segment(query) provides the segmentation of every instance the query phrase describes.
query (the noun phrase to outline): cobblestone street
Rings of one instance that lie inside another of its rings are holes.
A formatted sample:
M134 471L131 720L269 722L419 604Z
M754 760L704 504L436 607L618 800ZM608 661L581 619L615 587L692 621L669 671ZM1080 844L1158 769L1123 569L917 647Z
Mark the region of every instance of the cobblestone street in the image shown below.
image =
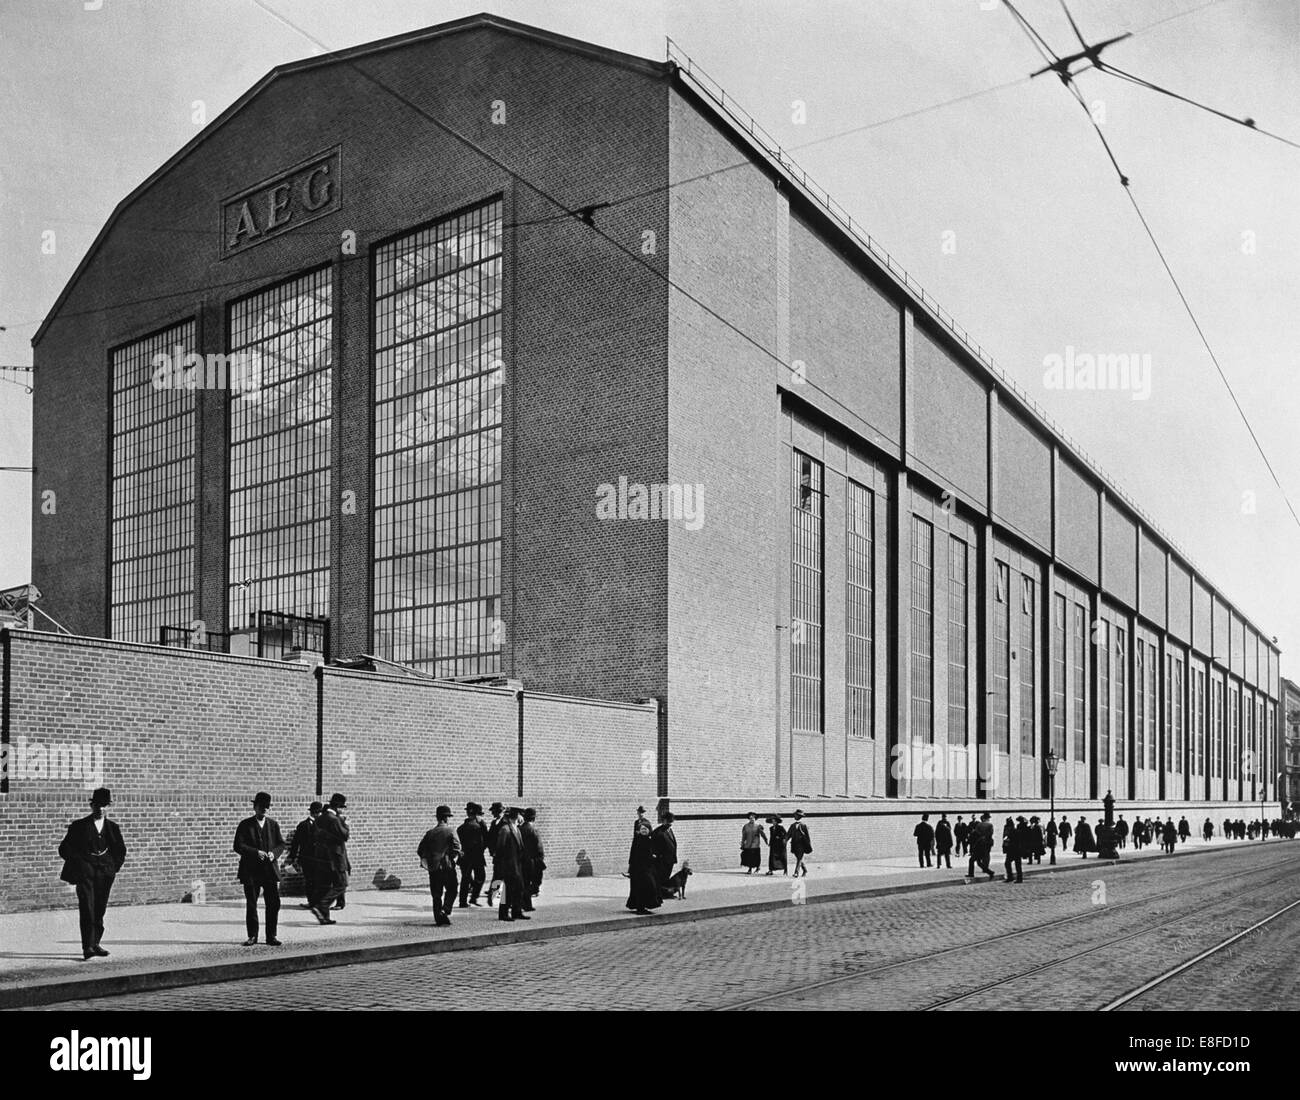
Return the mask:
M792 906L779 910L655 927L653 916L625 930L150 993L62 1003L53 1007L166 1011L193 1009L472 1009L503 1003L526 1009L748 1008L877 1009L1095 1009L1266 917L1298 897L1300 846L1279 844L1227 849L1165 863L1098 865L1098 872L1035 876L1021 885L982 883L940 891ZM1300 910L1296 910L1134 1002L1131 1008L1265 1008L1295 992L1296 978L1289 952L1268 949L1296 930Z

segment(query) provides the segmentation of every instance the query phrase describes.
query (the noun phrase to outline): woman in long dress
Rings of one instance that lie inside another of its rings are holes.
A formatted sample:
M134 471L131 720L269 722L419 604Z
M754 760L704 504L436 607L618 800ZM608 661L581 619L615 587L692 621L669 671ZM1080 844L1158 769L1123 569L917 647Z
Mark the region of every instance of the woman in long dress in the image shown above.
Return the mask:
M763 826L757 823L755 814L751 812L748 816L748 822L742 827L741 848L741 865L746 868L746 874L751 874L759 870L761 863L761 843L768 841Z
M656 874L649 821L640 821L636 826L629 855L630 889L626 907L639 914L646 914L662 904L661 892Z
M778 868L784 876L788 874L787 866L786 841L787 834L780 816L775 816L768 821L771 826L769 837L769 869L766 875L772 875Z

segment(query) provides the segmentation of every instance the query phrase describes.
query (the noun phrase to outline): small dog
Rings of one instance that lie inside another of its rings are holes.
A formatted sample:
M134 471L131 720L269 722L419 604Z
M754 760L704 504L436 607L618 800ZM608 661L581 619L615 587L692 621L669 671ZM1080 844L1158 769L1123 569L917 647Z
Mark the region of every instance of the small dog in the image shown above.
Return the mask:
M686 899L687 880L692 873L688 860L683 862L679 870L668 879L663 891L663 896L668 898Z

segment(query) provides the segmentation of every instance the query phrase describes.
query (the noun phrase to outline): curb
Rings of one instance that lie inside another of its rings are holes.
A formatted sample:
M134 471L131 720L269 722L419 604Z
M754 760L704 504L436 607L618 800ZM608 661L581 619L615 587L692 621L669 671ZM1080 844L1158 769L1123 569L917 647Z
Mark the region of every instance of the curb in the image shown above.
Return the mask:
M387 961L512 944L536 942L637 927L699 921L789 908L791 901L784 899L745 902L702 909L662 912L652 917L618 917L479 934L451 939L410 940L329 949L248 960L173 966L163 969L137 969L90 978L76 977L39 980L0 987L0 1010L45 1006L67 1001L164 990L251 978L283 975L357 964ZM965 877L809 894L803 904L810 905L985 884L982 878L969 880ZM1054 865L1044 864L1025 869L1025 877L1080 871L1127 862L1123 860L1079 860ZM1212 854L1236 849L1217 847L1174 851L1174 857Z

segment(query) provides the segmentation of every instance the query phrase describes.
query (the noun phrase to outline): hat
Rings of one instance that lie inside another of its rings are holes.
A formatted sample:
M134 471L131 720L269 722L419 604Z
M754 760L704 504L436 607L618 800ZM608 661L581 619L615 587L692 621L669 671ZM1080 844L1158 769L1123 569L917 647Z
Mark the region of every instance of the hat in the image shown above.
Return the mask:
M109 789L101 787L94 790L91 797L91 807L97 807L112 805L111 793Z
M670 812L665 812L662 816L662 821L666 824L671 824L675 820L674 815Z
M1017 817L1017 822L1022 823L1027 823L1025 817L1022 815Z
M319 800L315 800L310 803L308 809L309 813L318 813L323 812L324 806Z
M780 824L783 820L780 815L775 815L772 819L774 823Z
M793 816L797 819L803 817L803 811L800 809L796 809Z
M643 814L647 811L644 805L639 805L637 808L637 814Z
M989 812L983 812L981 815L981 820L985 820L985 821L989 820L991 816Z
M347 800L345 795L336 792L332 794L329 802L329 806L336 809L341 808L345 808Z
M466 813L472 815L478 815L482 813L482 807L478 803L470 801L466 805Z
M523 814L525 821L531 822L536 819L536 809L531 807L524 810Z
M451 817L452 812L449 806L443 804L436 807L436 816L440 821Z
M502 813L504 809L503 804L499 802L493 802L490 806L490 811L494 814L498 814Z
M252 801L255 808L261 807L265 807L269 808L271 804L271 796L266 791L258 791L255 795Z

